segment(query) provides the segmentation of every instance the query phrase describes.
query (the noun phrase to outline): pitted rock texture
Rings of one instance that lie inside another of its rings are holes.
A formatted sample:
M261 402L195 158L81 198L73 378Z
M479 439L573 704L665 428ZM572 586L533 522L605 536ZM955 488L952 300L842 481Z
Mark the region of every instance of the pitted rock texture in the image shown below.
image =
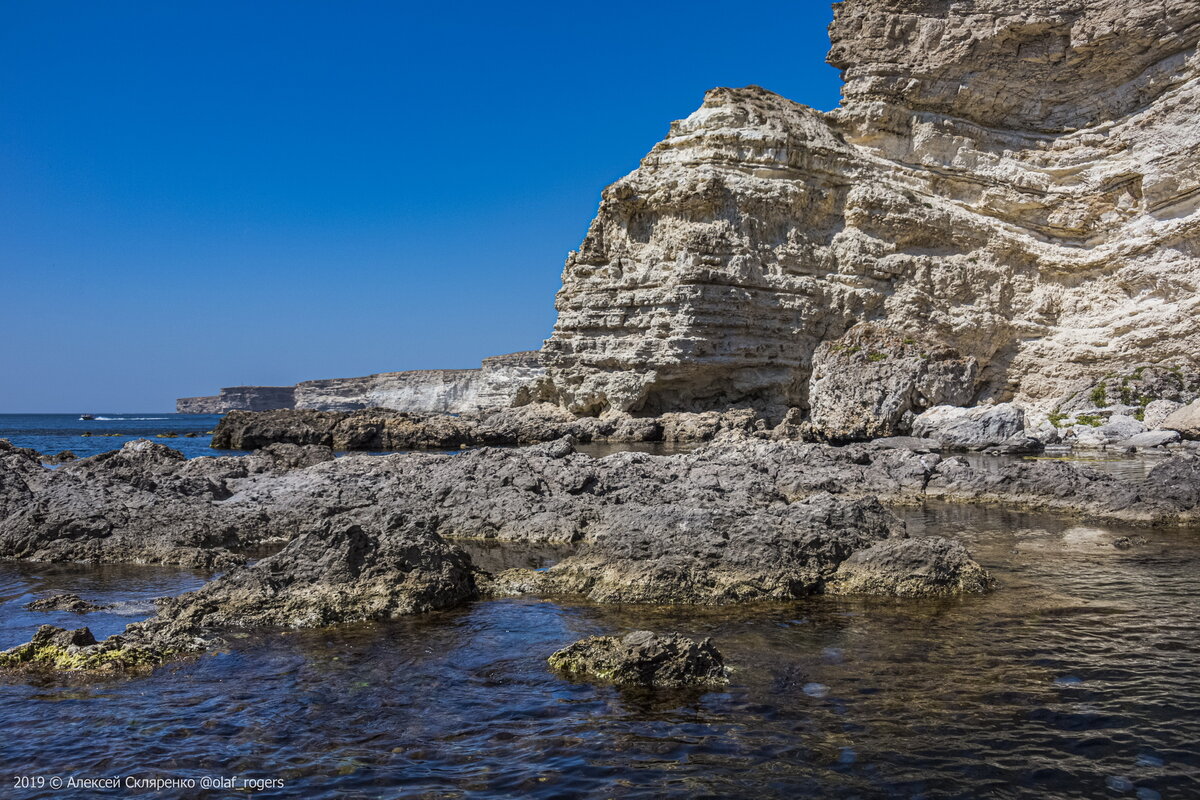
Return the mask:
M883 329L867 322L856 327L835 342L824 342L816 350L809 393L810 419L807 431L817 438L835 443L888 437L910 433L914 417L932 406L943 405L963 406L969 404L975 393L977 366L974 359L960 357L954 352L935 343Z
M634 172L607 188L585 240L566 262L554 333L544 348L552 388L544 393L576 412L716 408L739 402L807 411L814 353L858 323L875 320L896 331L927 336L978 364L977 401L1018 401L1046 411L1080 384L1148 360L1194 360L1200 337L1193 320L1200 316L1200 57L1200 6L1190 0L975 0L846 0L836 6L830 61L844 72L843 106L830 113L817 112L756 87L711 90L698 111L677 123Z
M507 573L498 577L503 583L518 578L531 582L535 591L543 594L582 595L595 602L630 604L678 604L719 605L769 600L792 600L819 592L844 560L890 536L904 536L903 523L873 499L846 500L823 494L776 509L751 512L692 507L682 505L626 506L606 511L590 526L587 540L577 553L536 576Z
M613 413L598 417L578 417L556 405L537 403L514 408L500 408L457 415L428 415L374 408L354 412L286 410L264 413L232 412L219 422L211 443L217 449L254 449L276 443L328 446L338 450L458 449L463 447L520 445L552 441L568 436L578 442L706 442L723 433L762 430L765 424L749 409L696 413L669 413L653 419Z
M281 551L248 567L235 569L194 592L165 603L157 618L168 622L172 629L199 630L211 627L317 627L349 622L384 620L457 605L477 595L470 558L456 546L445 541L432 531L428 522L398 516L327 522L304 531Z
M572 677L581 677L621 686L654 687L679 687L723 684L728 682L723 657L709 638L698 642L678 634L657 634L651 631L635 631L624 636L596 636L578 641L552 654L548 660L551 667Z
M961 543L938 537L887 540L854 553L839 565L837 572L827 587L828 592L834 594L866 594L907 597L917 597L986 592L994 586L994 580L970 555Z

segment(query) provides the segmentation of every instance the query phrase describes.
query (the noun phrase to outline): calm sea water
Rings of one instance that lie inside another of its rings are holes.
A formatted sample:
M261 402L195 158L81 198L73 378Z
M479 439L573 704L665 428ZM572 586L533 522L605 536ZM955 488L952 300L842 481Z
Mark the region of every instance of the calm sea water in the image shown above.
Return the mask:
M394 623L247 636L227 651L161 670L149 678L84 685L0 684L0 774L192 777L237 775L282 780L284 785L256 796L322 798L694 797L817 798L1197 798L1200 786L1200 531L1146 531L1147 545L1123 552L1110 544L1129 530L1080 524L1068 519L974 507L935 506L905 512L912 532L960 536L1002 583L994 595L942 601L870 601L821 597L789 605L716 611L601 606L526 599L489 601ZM138 614L151 597L194 588L206 575L143 567L92 569L46 565L0 565L0 647L26 640L38 623L89 624L107 634ZM645 628L713 637L734 669L730 686L712 692L637 692L565 681L547 669L546 656L581 636ZM61 591L123 605L117 615L36 614L21 609L33 597ZM557 551L493 546L474 550L489 565L548 564ZM128 790L82 794L9 788L6 797L132 796ZM245 796L240 793L167 792L158 797Z
M81 458L120 448L125 442L140 438L146 438L161 442L182 452L189 458L205 455L229 455L232 451L216 451L210 447L212 431L221 419L220 415L188 415L157 413L97 413L94 421L82 421L77 414L0 414L0 438L8 439L16 446L32 448L51 456L67 449ZM197 434L191 438L185 434Z

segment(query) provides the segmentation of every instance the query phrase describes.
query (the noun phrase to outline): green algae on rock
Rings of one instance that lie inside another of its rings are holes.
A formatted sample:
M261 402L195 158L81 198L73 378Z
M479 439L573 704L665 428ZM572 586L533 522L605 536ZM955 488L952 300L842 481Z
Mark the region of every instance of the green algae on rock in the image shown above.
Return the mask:
M658 634L643 629L623 636L596 636L578 641L552 654L547 661L552 668L571 676L582 676L620 686L661 687L677 687L724 684L728 682L723 657L708 638L698 642L678 634Z

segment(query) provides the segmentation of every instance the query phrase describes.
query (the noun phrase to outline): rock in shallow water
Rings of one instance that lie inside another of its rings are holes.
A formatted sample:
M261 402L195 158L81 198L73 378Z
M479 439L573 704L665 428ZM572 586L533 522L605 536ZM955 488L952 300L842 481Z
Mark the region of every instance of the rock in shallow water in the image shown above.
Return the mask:
M623 636L597 636L578 641L550 656L548 662L552 668L574 677L580 676L620 686L673 687L716 685L728 683L723 657L707 638L699 642L677 634L658 634L643 629Z
M235 569L198 590L164 604L157 618L175 629L197 629L209 627L316 627L348 622L383 620L457 605L477 595L470 556L432 531L429 521L396 515L385 519L357 519L351 517L327 521L301 534L281 551L248 567Z
M887 540L851 554L840 566L826 589L830 594L856 594L917 597L986 592L993 588L994 582L987 572L973 559L961 543L938 537Z
M88 613L104 609L106 606L98 605L82 599L77 594L67 593L52 596L33 601L25 605L26 610L39 611L68 611L76 613Z

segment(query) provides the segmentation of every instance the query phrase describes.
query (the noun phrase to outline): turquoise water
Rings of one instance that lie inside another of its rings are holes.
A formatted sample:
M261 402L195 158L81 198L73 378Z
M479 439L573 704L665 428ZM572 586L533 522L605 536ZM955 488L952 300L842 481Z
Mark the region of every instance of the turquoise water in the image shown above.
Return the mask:
M77 414L0 414L0 438L7 439L17 446L32 448L51 456L67 449L81 458L119 448L126 442L141 438L146 438L161 442L184 453L188 458L235 454L234 451L216 451L211 448L211 432L221 419L221 415L188 415L168 413L95 413L96 420L82 421ZM197 434L191 438L185 434Z

